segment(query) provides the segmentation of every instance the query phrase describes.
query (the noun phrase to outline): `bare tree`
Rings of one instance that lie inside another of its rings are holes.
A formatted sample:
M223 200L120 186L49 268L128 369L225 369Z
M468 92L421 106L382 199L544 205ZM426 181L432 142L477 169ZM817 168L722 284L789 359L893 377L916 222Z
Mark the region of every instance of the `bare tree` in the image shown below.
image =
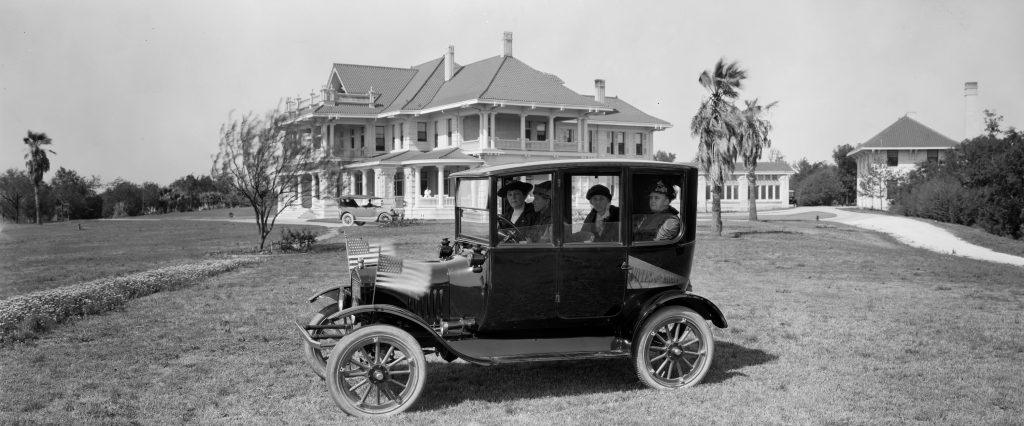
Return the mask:
M264 249L266 239L271 232L280 213L285 207L299 199L300 195L296 188L297 182L307 172L320 169L326 166L325 160L309 141L302 140L294 130L287 125L288 118L276 109L266 113L262 119L250 112L239 119L229 118L229 122L221 126L219 150L214 159L211 175L222 179L247 200L254 210L259 234L259 250Z

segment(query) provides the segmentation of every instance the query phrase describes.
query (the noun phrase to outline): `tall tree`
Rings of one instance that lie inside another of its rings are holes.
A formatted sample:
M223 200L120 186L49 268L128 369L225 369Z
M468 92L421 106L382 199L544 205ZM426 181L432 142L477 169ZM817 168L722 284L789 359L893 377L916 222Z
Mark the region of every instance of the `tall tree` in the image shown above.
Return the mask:
M745 107L740 116L740 125L738 131L739 153L742 158L747 169L748 193L748 221L758 221L756 202L757 196L756 173L757 164L766 148L770 148L771 141L768 135L772 128L771 122L764 116L779 102L773 102L764 106L760 105L756 99L745 101Z
M262 119L250 112L239 119L232 119L221 127L219 151L215 156L211 174L216 178L230 183L231 187L245 198L254 210L259 234L259 249L263 250L266 238L272 230L277 218L284 207L297 200L300 195L295 189L296 182L310 170L316 170L327 166L324 157L318 155L310 142L301 140L293 129L287 126L287 117L276 110L271 110Z
M837 177L843 189L842 195L839 201L845 205L849 205L855 201L857 189L857 165L856 160L847 154L855 149L851 144L845 144L836 147L833 151L832 157L838 167L837 172Z
M737 62L726 63L724 59L720 59L713 69L702 72L697 81L709 92L709 96L702 101L697 113L691 121L691 132L699 141L697 158L701 168L709 178L712 189L712 214L715 235L722 236L721 205L725 175L733 171L739 148L737 138L740 123L738 111L734 104L747 72L741 68Z
M28 146L28 151L25 156L28 172L33 181L35 202L36 223L41 225L41 220L39 194L39 188L43 181L43 177L50 167L50 163L46 153L56 154L54 151L44 148L44 146L52 144L52 140L44 133L36 133L29 130L27 136L22 141Z
M8 217L17 223L21 220L22 213L28 211L28 206L23 206L27 199L33 192L33 185L30 178L25 171L10 168L2 175L0 175L0 199L5 203L2 207L3 216Z

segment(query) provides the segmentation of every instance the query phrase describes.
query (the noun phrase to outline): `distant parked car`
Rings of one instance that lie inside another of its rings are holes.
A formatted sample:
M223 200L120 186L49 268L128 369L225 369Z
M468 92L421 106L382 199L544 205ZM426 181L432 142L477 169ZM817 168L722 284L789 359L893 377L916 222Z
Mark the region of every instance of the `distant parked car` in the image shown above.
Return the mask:
M390 222L398 218L399 214L395 209L394 202L388 203L386 199L370 196L346 196L338 199L339 211L339 218L344 226L351 226L357 224L361 225L366 222Z

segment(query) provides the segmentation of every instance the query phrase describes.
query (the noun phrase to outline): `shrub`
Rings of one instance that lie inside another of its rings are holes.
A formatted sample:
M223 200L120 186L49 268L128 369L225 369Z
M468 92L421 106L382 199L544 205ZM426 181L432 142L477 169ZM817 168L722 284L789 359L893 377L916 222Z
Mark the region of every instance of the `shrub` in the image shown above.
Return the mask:
M379 226L384 228L391 227L400 227L420 225L420 221L417 219L406 218L403 216L399 216L388 222L378 222Z
M909 216L915 216L945 222L970 226L974 224L978 213L979 198L975 191L962 186L958 180L951 176L938 176L924 181L901 186L893 208L894 212Z
M0 301L0 342L25 340L53 328L57 324L73 318L105 312L123 305L129 300L158 292L184 287L204 278L232 270L244 265L259 262L259 257L247 256L228 259L214 260L201 263L172 266L124 276L95 280L84 283L39 291L13 297Z
M835 167L829 166L814 171L804 179L795 195L800 206L811 205L831 205L842 201L845 196L845 190L836 172Z
M283 251L294 251L305 252L312 248L318 236L308 229L304 229L300 231L296 231L289 228L284 228L281 232L281 240L273 243L274 246Z

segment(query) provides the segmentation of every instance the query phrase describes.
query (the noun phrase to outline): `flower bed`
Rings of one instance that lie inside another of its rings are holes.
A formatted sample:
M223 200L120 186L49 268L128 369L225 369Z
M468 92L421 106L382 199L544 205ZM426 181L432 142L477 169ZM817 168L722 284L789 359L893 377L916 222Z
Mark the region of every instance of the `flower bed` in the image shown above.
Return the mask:
M22 340L49 329L59 323L71 318L108 311L120 306L132 299L157 292L175 289L192 284L199 280L261 261L257 256L243 256L161 268L129 275L95 280L83 283L16 296L0 301L0 342L7 340Z

